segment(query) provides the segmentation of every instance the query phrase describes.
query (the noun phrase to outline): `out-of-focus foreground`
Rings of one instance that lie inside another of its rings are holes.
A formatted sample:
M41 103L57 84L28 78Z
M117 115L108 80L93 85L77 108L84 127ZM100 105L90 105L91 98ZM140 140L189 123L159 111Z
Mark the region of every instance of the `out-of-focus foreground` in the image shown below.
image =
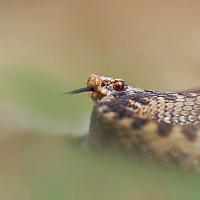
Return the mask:
M199 86L200 60L200 38L199 13L200 3L196 1L168 1L164 2L120 0L94 1L85 0L65 1L53 1L49 0L35 1L24 1L0 1L0 8L0 99L0 153L1 157L0 174L0 199L127 199L179 199L198 198L200 177L196 174L174 171L149 163L144 162L137 158L133 159L115 156L105 153L101 155L89 155L78 150L79 143L72 148L67 139L69 134L76 136L87 134L90 114L93 104L86 94L71 96L61 96L60 93L85 86L87 78L90 73L102 73L125 79L129 83L143 88L175 91Z

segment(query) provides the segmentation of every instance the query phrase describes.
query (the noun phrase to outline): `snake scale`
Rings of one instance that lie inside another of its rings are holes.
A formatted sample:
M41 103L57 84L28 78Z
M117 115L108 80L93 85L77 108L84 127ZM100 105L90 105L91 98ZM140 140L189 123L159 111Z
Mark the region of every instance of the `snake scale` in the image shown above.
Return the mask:
M94 147L110 147L116 149L139 152L143 155L167 162L173 165L180 166L184 168L191 168L200 169L200 92L179 92L175 93L171 92L165 92L149 90L145 90L126 84L124 80L97 74L91 74L87 82L87 87L72 91L73 94L88 91L90 96L95 103L92 113L91 118L88 139L88 144Z

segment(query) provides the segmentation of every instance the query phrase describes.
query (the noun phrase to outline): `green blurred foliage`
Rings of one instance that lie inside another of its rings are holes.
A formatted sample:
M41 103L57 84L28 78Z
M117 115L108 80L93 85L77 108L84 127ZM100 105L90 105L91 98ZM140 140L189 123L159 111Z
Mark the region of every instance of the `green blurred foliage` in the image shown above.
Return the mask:
M0 194L0 199L31 199L74 199L78 200L99 199L111 199L115 200L122 199L174 199L198 199L200 194L198 185L200 184L199 174L175 169L171 169L158 163L155 163L150 160L143 160L135 156L128 156L118 152L118 153L107 150L100 152L93 153L89 152L85 152L80 148L82 140L77 139L64 136L53 136L25 135L22 137L16 137L11 140L5 139L0 145L4 144L4 150L0 154L2 158L2 163L0 169L0 175L4 184L1 185Z
M81 109L83 113L89 108L88 103L88 98L82 99L80 104L80 96L72 99L72 96L69 95L63 96L62 93L72 90L72 87L80 87L80 81L73 84L69 81L60 80L59 77L47 71L36 69L32 66L27 66L23 67L8 71L2 78L2 80L6 86L9 92L9 98L21 105L23 105L25 108L35 112L48 118L67 117L70 112L71 117L75 119L75 114Z

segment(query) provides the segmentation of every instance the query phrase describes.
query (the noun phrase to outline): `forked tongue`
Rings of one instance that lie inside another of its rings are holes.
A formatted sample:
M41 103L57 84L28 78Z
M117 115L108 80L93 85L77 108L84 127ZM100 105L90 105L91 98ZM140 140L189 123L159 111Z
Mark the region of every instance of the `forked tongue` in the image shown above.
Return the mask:
M74 94L78 94L84 92L94 91L94 89L92 88L84 87L86 88L81 88L73 90L69 92L64 93L61 95Z

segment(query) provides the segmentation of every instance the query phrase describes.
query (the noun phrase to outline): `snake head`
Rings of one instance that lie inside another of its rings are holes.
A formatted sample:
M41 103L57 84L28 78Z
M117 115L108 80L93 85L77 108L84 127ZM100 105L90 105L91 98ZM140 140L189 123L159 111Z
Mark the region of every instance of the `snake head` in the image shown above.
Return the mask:
M88 79L87 83L87 87L74 90L68 93L64 93L67 94L75 94L83 92L89 92L89 95L95 102L102 99L102 98L111 94L128 90L129 86L125 84L124 80L117 78L113 78L100 74L91 74Z
M125 84L124 80L116 78L112 78L104 75L96 74L91 74L87 82L87 88L90 88L94 91L90 91L89 94L91 98L95 101L97 101L101 99L106 96L110 95L112 93L124 91L129 87Z

